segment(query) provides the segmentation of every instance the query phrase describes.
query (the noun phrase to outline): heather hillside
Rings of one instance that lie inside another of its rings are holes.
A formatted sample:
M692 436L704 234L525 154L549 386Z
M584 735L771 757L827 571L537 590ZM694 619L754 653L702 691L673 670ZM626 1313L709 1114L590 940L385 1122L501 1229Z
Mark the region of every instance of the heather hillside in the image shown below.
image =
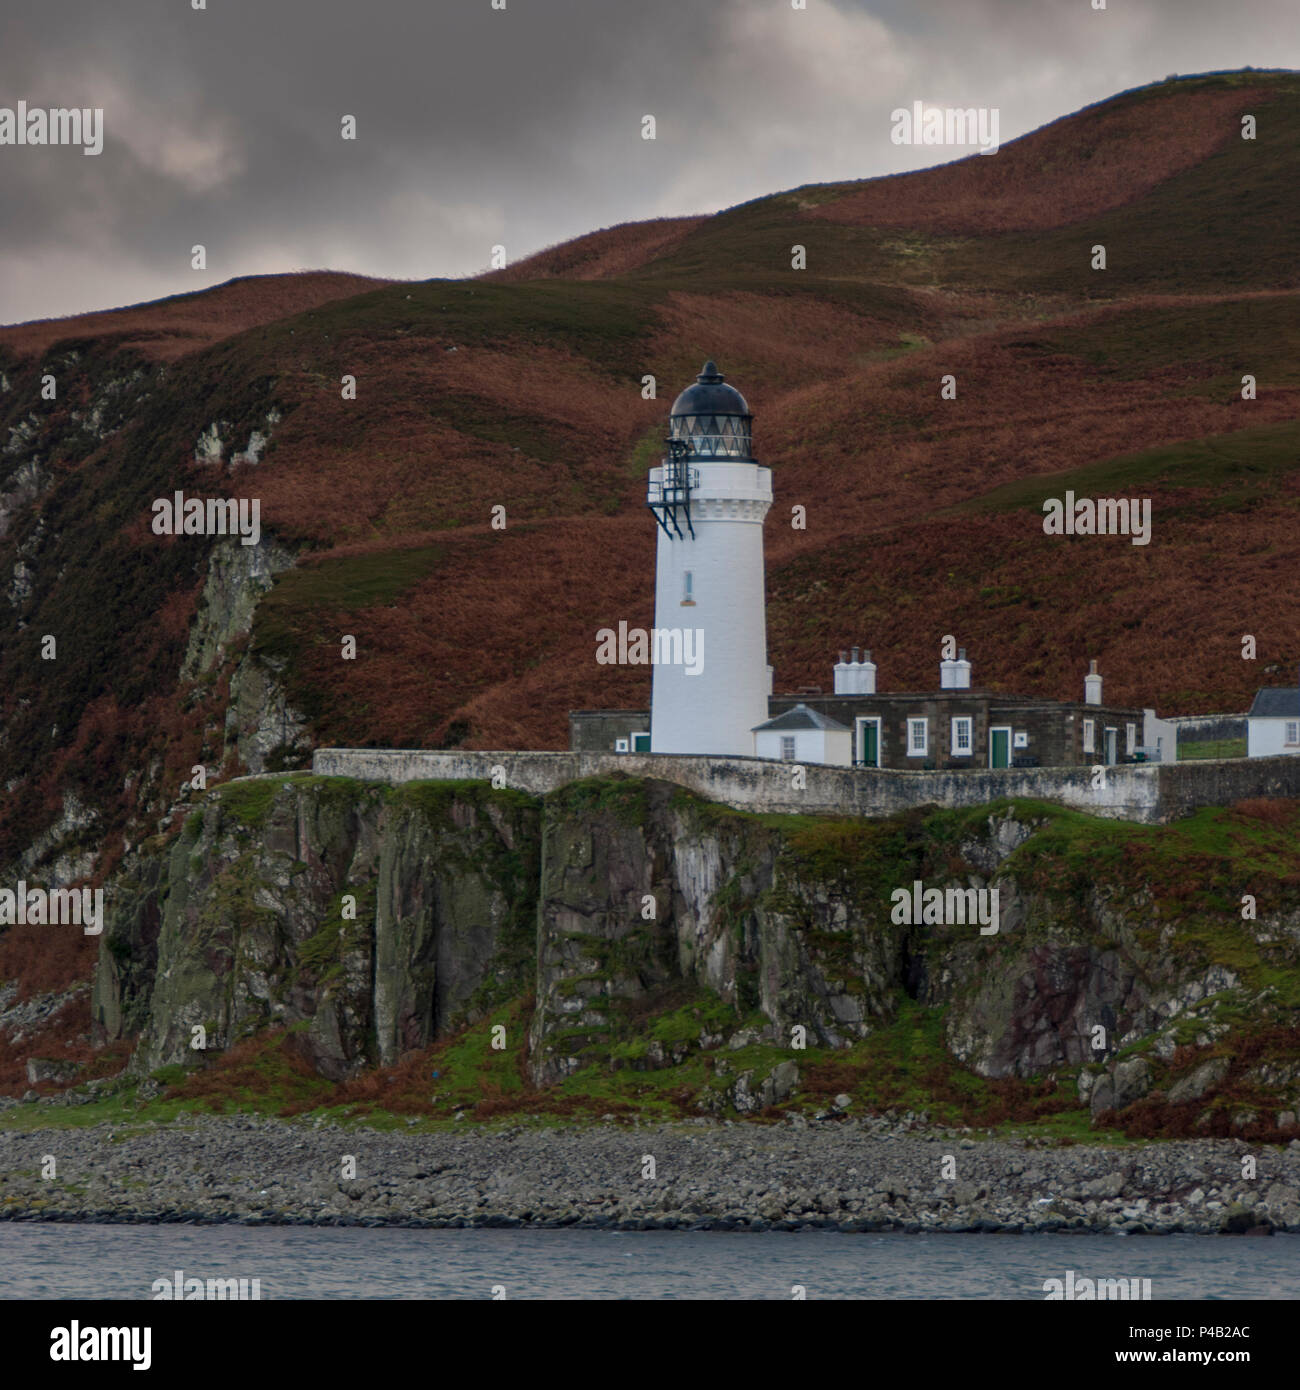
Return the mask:
M0 339L10 351L25 359L46 353L53 344L80 338L94 341L99 349L112 345L134 350L150 360L170 360L254 326L290 315L332 299L348 297L388 282L370 277L333 272L301 272L293 274L251 276L231 281L208 290L176 295L157 302L58 319L39 320L0 329Z

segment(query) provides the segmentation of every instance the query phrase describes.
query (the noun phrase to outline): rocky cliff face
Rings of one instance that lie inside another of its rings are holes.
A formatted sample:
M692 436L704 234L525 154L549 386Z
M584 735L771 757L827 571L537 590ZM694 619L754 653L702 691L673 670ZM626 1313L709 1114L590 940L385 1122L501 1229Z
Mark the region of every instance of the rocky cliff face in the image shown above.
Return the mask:
M283 662L249 652L243 640L250 634L257 605L274 584L276 577L294 565L295 553L266 534L254 545L245 547L239 539L224 539L213 546L201 598L180 672L182 680L203 680L221 667L228 657L234 658L222 744L222 761L255 774L289 765L310 752L311 740L305 715L293 708L282 687Z
M165 854L138 854L123 873L101 952L93 1003L96 1022L109 1040L140 1030L135 1065L145 1070L194 1059L194 1029L204 1029L207 1050L218 1052L274 1023L291 1027L302 1056L321 1074L336 1079L370 1064L388 1065L516 987L532 944L536 886L537 808L524 798L466 787L396 793L309 780L235 782L194 814Z
M802 1050L853 1051L911 1006L941 1011L947 1051L974 1076L1006 1081L1069 1074L1078 1101L1098 1114L1136 1104L1193 1105L1205 1128L1291 1125L1300 1099L1296 1011L1300 936L1294 854L1256 870L1257 922L1224 905L1213 873L1199 896L1160 879L1161 854L1190 829L1106 825L1048 807L1004 805L976 812L931 811L880 823L746 815L715 806L665 783L618 780L576 784L541 800L471 782L392 787L300 775L239 780L213 792L170 845L133 854L117 881L94 989L95 1020L107 1039L139 1034L135 1068L194 1062L274 1024L287 1027L300 1056L330 1079L393 1064L512 999L531 1012L521 1063L533 1088L563 1084L586 1069L662 1071L706 1054L716 1074L696 1108L740 1115L786 1099L798 1089ZM890 894L915 882L999 891L999 931L981 936L978 924L895 923ZM1210 1102L1231 1077L1256 1100L1223 1120ZM1253 1063L1233 1041L1245 1018L1274 1050ZM759 1046L764 1066L733 1073L726 1056ZM1092 881L1102 842L1113 860L1106 891ZM659 1022L689 1004L686 1027L663 1028ZM198 1025L207 1031L207 1053L190 1046Z
M782 1044L801 1026L811 1041L834 1047L867 1035L873 1024L888 1018L904 983L909 933L891 925L880 904L897 882L911 883L919 852L911 855L895 827L853 837L860 854L837 857L833 822L825 829L833 849L803 852L799 836L777 826L797 819L728 813L664 783L582 784L547 797L538 940L537 1008L532 1029L532 1067L537 1080L553 1080L577 1069L583 1059L625 1039L630 1015L681 992L683 983L717 995L741 1019L754 1017L753 1035Z

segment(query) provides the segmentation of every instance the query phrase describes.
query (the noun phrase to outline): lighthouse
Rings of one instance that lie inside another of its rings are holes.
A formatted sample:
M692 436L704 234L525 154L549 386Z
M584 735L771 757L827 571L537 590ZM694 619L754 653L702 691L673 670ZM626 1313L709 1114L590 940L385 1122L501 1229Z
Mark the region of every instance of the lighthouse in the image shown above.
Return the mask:
M752 459L750 410L744 398L710 362L672 405L666 459L650 470L647 502L658 525L651 721L651 752L723 756L754 755L753 728L767 719L770 681L766 655L763 523L772 501L771 472Z

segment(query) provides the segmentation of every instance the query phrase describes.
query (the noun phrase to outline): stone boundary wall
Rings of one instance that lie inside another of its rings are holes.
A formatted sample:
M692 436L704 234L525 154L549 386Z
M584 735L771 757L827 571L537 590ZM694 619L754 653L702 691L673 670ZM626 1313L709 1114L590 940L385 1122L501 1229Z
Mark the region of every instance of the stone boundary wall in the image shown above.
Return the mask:
M572 781L618 773L673 782L709 799L746 811L815 814L848 814L878 819L926 803L965 808L1007 797L1045 800L1099 816L1150 823L1172 820L1202 807L1258 797L1300 797L1300 757L1212 760L1165 764L1125 764L1106 768L1106 787L1095 790L1090 769L1081 767L915 772L805 764L806 787L794 789L791 764L756 758L561 752L493 752L347 749L326 748L313 753L313 773L389 783L419 780L490 780L496 767L503 770L506 786L540 796Z

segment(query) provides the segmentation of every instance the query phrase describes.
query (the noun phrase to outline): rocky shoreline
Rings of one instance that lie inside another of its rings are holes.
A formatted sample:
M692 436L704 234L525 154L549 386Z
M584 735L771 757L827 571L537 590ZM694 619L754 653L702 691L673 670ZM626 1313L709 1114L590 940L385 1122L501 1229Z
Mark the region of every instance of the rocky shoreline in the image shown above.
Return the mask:
M227 1115L189 1118L175 1123L0 1131L0 1220L450 1227L579 1227L628 1230L660 1229L1126 1233L1131 1234L1300 1233L1300 1140L1281 1148L1251 1148L1236 1140L1201 1140L1152 1144L1140 1148L1050 1147L919 1128L887 1120L843 1120L799 1127L706 1124L470 1130L416 1134ZM1243 1158L1254 1155L1255 1177L1243 1177ZM40 1176L52 1156L55 1177Z

